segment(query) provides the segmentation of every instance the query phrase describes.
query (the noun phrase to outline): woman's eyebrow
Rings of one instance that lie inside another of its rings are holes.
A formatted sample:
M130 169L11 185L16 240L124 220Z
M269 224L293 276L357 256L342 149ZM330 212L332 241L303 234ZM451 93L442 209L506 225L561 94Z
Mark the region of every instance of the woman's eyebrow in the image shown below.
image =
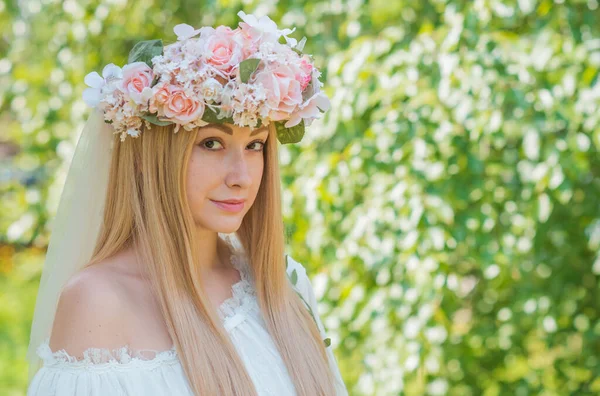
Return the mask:
M265 130L267 130L267 126L263 126L263 127L253 130L251 134L249 135L252 136L253 136Z
M212 123L207 125L202 129L207 128L213 128L218 129L231 135L233 134L233 132L231 128L223 124Z
M209 128L209 127L213 128L218 129L230 135L234 134L233 133L232 129L229 127L223 124L212 123L202 127L205 128ZM261 132L267 128L267 126L263 126L263 127L253 130L250 136L253 136Z

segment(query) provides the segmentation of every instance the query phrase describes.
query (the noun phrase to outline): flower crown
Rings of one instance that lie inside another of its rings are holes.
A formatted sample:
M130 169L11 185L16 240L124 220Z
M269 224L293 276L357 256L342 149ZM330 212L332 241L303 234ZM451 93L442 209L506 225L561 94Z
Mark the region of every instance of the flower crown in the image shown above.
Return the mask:
M296 28L280 30L268 16L257 18L241 11L237 14L243 20L235 30L227 26L194 28L184 23L173 27L178 41L164 47L161 39L138 42L129 53L128 64L121 68L111 63L105 66L101 76L96 72L89 73L84 80L89 87L82 93L86 104L103 112L105 122L111 124L123 142L127 136L139 137L143 121L148 129L152 124L161 126L175 124L175 133L182 127L187 131L213 123L228 123L255 128L268 125L272 120L275 124L278 139L282 144L299 142L304 134L304 128L330 108L329 98L320 90L323 84L318 78L322 75L312 62L312 56L301 53L307 38L300 41L288 37ZM286 43L279 43L282 36Z

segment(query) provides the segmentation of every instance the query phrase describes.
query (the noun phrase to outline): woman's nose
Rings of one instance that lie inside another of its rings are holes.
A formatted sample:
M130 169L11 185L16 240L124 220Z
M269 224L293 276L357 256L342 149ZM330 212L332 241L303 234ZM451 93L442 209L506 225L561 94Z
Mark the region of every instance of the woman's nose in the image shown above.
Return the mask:
M227 174L226 184L229 186L237 185L245 188L250 186L251 181L250 168L249 170L250 165L245 155L244 151L240 152L236 152L228 162L229 164L229 168Z

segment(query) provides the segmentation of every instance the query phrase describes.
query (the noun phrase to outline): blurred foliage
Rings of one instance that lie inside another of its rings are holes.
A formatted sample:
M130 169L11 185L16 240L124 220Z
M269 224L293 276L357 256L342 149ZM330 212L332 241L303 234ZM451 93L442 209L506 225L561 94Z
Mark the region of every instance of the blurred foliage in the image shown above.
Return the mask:
M74 144L88 112L81 98L84 75L111 62L122 66L134 42L158 37L174 42L173 26L179 23L197 25L237 24L237 10L268 15L282 27L297 27L294 38L309 37L305 48L322 68L333 109L322 122L315 122L300 145L281 146L285 214L292 254L309 269L341 370L352 395L588 395L600 393L600 155L600 32L598 0L523 0L415 1L395 0L145 1L0 1L0 193L0 268L0 385L1 394L22 394L26 378L25 354L36 286L54 212Z

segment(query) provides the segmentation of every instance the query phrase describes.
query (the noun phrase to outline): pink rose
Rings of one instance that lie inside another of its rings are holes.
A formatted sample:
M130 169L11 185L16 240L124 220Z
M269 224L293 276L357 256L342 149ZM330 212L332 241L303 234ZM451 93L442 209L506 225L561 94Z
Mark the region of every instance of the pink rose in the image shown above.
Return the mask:
M263 37L261 32L251 27L247 24L242 21L239 25L240 27L234 30L237 36L241 39L243 43L242 47L243 53L243 59L246 59L256 52L259 48Z
M144 104L149 98L150 93L149 89L154 77L153 70L144 62L135 62L130 64L125 65L122 70L123 76L120 87L119 87L121 91L129 95L133 99L136 104Z
M276 121L287 119L290 115L302 101L302 96L301 83L295 78L298 73L297 68L292 65L278 65L275 69L271 70L267 69L258 72L254 80L255 82L263 85L267 92L267 102L271 110L269 114L270 119Z
M233 67L237 65L242 60L243 52L243 45L240 39L237 32L226 26L221 25L216 28L213 34L209 35L206 39L205 46L206 55L205 60L206 63L226 73L230 73Z
M299 67L302 72L296 77L301 84L301 89L303 92L310 82L312 78L313 65L311 64L308 56L304 55L301 60Z
M184 90L179 87L171 85L169 88L171 93L164 104L162 109L166 117L175 122L183 125L193 121L199 118L203 115L205 108L204 102L191 98L185 94Z
M171 95L170 84L160 83L153 87L153 95L150 101L149 110L151 113L155 113L159 111L167 103L168 99Z

